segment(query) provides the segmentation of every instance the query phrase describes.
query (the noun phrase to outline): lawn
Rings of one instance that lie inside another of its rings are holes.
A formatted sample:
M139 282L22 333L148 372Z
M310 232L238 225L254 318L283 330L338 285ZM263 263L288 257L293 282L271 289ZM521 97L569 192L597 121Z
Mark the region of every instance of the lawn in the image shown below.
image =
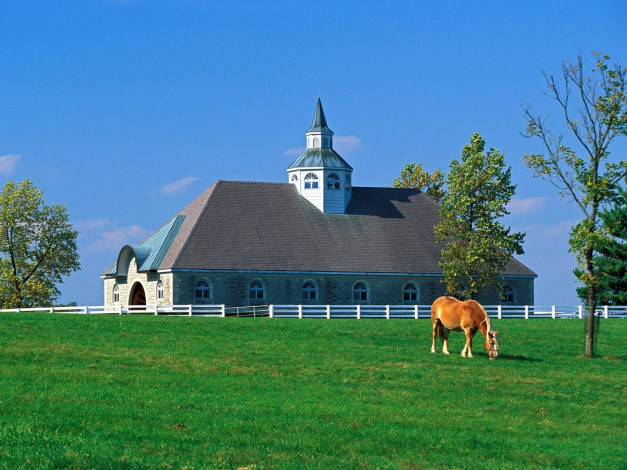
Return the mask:
M463 334L450 333L450 356L430 353L431 329L429 320L325 320L208 318L96 315L20 314L0 315L0 467L9 468L353 469L476 468L625 468L627 319L602 320L596 359L583 359L583 319L492 320L500 335L502 358L490 362L477 335L473 359L462 358Z

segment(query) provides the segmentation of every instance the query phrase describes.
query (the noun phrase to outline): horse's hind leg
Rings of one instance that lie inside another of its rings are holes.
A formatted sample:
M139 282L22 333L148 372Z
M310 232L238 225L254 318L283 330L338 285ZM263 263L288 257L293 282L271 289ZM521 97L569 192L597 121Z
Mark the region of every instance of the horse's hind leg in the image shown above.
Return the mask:
M438 326L439 321L433 321L432 324L432 345L431 352L436 354L436 350L435 346Z
M440 322L440 334L443 344L443 354L450 354L448 350L448 338L450 331L451 330L446 329Z

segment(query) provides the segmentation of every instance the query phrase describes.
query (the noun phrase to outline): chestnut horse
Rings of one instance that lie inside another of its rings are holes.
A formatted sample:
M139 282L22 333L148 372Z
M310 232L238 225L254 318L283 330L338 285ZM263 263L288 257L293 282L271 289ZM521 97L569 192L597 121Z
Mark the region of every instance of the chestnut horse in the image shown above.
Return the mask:
M498 357L499 342L497 337L498 332L493 330L487 313L479 303L473 300L463 302L452 297L444 296L436 299L431 308L431 317L433 329L432 336L433 341L431 352L435 354L436 333L440 336L443 343L443 353L448 355L448 336L451 330L460 332L464 331L466 335L466 344L461 354L464 357L472 357L472 338L479 329L485 338L484 346L488 353L490 360Z

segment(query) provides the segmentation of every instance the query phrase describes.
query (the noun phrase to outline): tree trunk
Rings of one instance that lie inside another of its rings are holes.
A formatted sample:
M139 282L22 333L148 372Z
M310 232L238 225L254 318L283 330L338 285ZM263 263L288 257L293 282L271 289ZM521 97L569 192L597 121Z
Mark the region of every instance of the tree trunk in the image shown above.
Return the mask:
M597 287L593 264L593 250L591 249L586 250L585 258L588 278L587 303L588 315L586 325L585 346L584 357L594 357L595 320Z

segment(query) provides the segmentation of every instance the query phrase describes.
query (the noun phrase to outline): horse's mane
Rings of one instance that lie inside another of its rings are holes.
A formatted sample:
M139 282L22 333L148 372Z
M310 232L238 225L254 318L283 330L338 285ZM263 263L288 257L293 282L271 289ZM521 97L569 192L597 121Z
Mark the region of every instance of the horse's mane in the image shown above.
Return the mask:
M481 323L486 323L486 328L487 333L493 331L491 324L490 318L483 306L477 302L476 303L484 314L485 318Z

